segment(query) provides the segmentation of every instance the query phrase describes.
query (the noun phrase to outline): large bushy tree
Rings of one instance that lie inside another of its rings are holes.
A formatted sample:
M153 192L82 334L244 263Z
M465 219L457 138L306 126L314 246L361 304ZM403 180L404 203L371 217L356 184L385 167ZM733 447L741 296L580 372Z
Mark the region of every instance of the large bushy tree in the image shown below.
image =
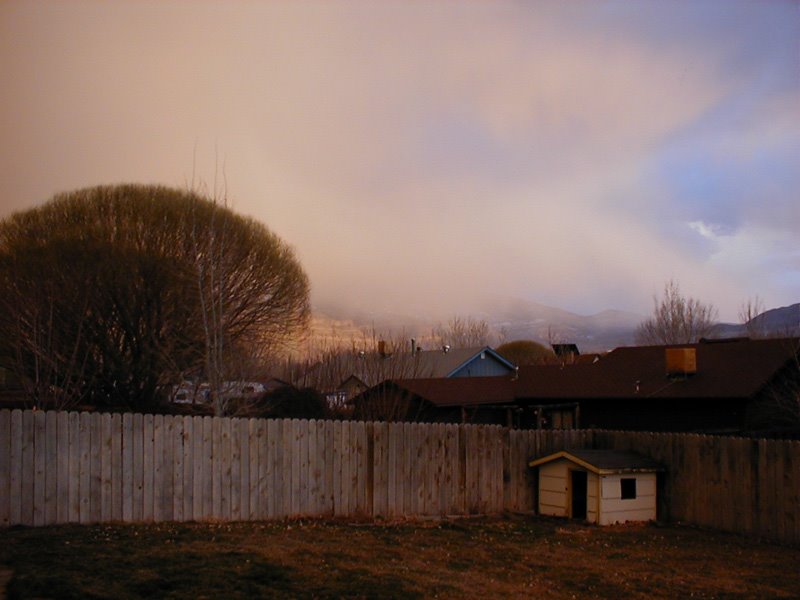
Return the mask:
M3 366L17 373L34 399L64 407L81 402L142 408L159 401L159 393L191 372L220 385L236 362L253 349L275 348L301 329L308 319L308 279L291 249L263 225L197 193L156 186L122 185L90 188L62 194L38 208L12 215L0 224L0 341ZM226 411L220 396L216 407L218 414Z

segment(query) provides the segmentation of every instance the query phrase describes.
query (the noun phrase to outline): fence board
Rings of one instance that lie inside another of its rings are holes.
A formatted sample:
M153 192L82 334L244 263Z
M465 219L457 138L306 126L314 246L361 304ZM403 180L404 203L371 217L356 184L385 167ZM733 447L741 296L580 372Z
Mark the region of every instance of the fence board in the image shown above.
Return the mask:
M324 482L322 505L323 514L329 516L334 515L334 506L333 495L334 491L333 484L333 478L334 468L333 455L331 450L333 446L333 429L334 423L330 421L324 421L323 431L320 451L325 459Z
M294 423L295 429L296 451L299 457L297 476L297 480L293 489L298 490L297 509L297 514L307 515L309 511L309 451L310 421L300 420Z
M144 420L142 414L137 413L132 415L132 429L131 433L132 437L132 488L133 492L132 503L131 520L135 522L142 521L143 517L144 497L143 499L144 485L144 466L143 462L144 452Z
M33 427L34 472L33 491L33 497L28 501L33 504L32 511L32 524L36 526L44 525L45 521L45 472L47 443L47 439L45 430L46 426L46 413L42 411L37 411L33 413L34 420Z
M204 452L204 444L205 434L203 417L197 416L192 418L192 501L191 512L193 520L202 520L205 516L203 505L204 485L204 480L203 476L206 459Z
M242 419L233 417L230 421L231 432L230 436L231 450L231 487L230 510L230 518L236 521L240 520L241 516L242 500L242 458L241 438L242 432L241 427L242 423Z
M400 439L400 448L398 474L399 481L398 488L398 495L402 494L402 497L398 496L399 512L399 516L407 516L412 514L412 497L414 493L414 485L411 475L411 460L413 443L412 432L412 425L409 423L398 424Z
M110 414L101 414L101 448L101 503L100 518L101 522L107 522L112 520L112 503L113 499L112 492L112 420ZM57 416L57 413L48 413L48 417L53 416Z
M183 481L182 486L183 493L182 520L187 521L194 520L193 507L193 468L194 458L193 454L194 446L194 425L195 419L189 416L183 416L182 420L183 434L182 439L183 449L183 473L182 477Z
M202 426L203 434L202 443L203 447L202 452L203 459L202 472L202 504L201 515L203 519L208 519L215 515L214 508L214 462L214 422L216 420L209 416L204 416Z
M267 488L267 477L269 470L269 421L262 419L252 419L256 429L256 447L257 465L255 479L251 481L252 487L256 500L254 519L265 519L269 518L269 498L272 494L271 486ZM251 508L253 508L252 499L251 501Z
M318 430L318 420L312 419L307 422L307 440L305 445L306 451L304 463L305 465L305 476L304 478L307 482L307 491L306 495L307 501L306 514L314 516L319 514L319 492L321 473L321 468L324 463L320 458L317 452Z
M68 473L67 478L69 482L69 512L67 516L68 523L79 523L81 514L80 499L80 430L79 426L80 416L78 413L69 413L69 448L67 452L68 460Z
M211 463L212 469L212 500L210 518L221 518L222 513L221 509L222 481L222 419L215 417L211 419L212 431L212 459Z
M80 413L79 418L79 496L78 504L79 514L79 520L82 524L91 522L90 505L90 482L91 474L90 451L91 436L90 429L90 419L91 415L88 413Z
M20 410L15 410L11 412L10 421L10 427L11 435L9 453L10 457L9 492L9 524L14 525L21 524L22 520L22 472L23 468L22 455L23 436L24 432L23 427L23 412Z
M164 415L155 415L153 419L152 437L153 483L153 517L155 521L162 521L167 519L164 509L166 503L165 496L166 492L164 459L165 429Z
M281 464L278 454L279 439L281 434L279 428L279 422L275 420L269 420L267 423L267 440L266 449L267 453L264 466L264 481L260 482L259 491L263 501L264 494L266 494L266 518L276 518L280 513L280 504L281 496L277 482L277 471Z
M123 415L114 413L111 417L112 453L111 460L112 482L111 486L112 504L112 521L123 521L123 483L124 479L123 472ZM59 436L61 436L61 421L59 418ZM60 517L59 522L65 522Z
M258 519L259 510L258 495L259 471L259 449L262 441L259 435L258 424L260 420L254 419L247 419L247 440L248 456L247 475L248 473L246 492L248 497L247 504L247 511L242 515L244 520L254 520Z
M171 428L168 428L169 434L168 443L172 456L170 461L166 456L164 461L171 465L171 471L172 493L170 493L172 516L169 520L184 521L183 508L184 485L183 478L184 471L183 464L183 458L184 454L183 445L183 418L180 416L167 417L171 420Z
M26 411L22 413L22 433L21 456L22 465L21 474L21 499L20 522L25 525L33 525L33 511L34 485L35 473L34 468L35 458L34 429L33 425L34 419L34 413L31 411Z
M154 452L154 415L144 415L143 424L142 440L143 458L142 462L144 471L142 482L142 520L147 521L154 521L155 505L154 472L155 457Z
M351 424L351 447L352 455L350 486L350 502L353 509L353 514L361 516L366 515L365 498L365 494L360 483L365 481L367 475L366 454L365 442L366 436L365 423L361 422L355 422Z
M11 437L12 433L11 426L11 412L3 409L0 413L0 527L6 527L10 525L11 485ZM18 433L14 431L15 436Z
M90 443L89 470L90 474L89 489L89 497L88 516L89 522L96 523L101 522L102 518L102 455L103 447L101 414L89 414Z

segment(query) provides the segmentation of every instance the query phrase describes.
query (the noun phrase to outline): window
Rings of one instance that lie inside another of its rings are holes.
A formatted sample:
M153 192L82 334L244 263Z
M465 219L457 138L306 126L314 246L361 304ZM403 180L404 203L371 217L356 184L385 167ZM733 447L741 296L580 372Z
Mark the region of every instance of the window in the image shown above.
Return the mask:
M620 480L621 488L621 499L636 499L637 495L636 490L636 478L623 478Z

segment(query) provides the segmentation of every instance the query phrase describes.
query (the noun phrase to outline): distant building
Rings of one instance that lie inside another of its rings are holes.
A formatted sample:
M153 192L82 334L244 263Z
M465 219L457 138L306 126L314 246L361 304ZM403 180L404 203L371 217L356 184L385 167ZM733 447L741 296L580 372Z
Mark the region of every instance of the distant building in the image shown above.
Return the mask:
M543 366L522 366L516 373L502 377L398 379L387 380L354 398L355 414L369 415L371 403L378 402L395 407L396 420L491 423L522 428L594 428L663 431L689 431L713 433L732 433L800 428L800 338L753 340L738 338L730 340L704 340L696 344L618 348L589 362Z

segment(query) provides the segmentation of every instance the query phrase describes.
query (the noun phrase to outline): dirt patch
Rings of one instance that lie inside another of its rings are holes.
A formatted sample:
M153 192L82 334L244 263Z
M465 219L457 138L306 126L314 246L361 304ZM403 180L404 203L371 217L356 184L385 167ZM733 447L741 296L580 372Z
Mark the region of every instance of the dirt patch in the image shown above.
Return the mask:
M678 527L628 526L601 528L553 520L523 518L384 524L308 521L263 523L66 526L30 529L16 528L5 531L0 560L15 570L8 587L8 598L46 597L51 598L244 598L257 597L336 598L468 598L528 596L550 598L599 597L657 598L688 597L710 598L797 597L800 593L800 549L775 546L738 536Z

